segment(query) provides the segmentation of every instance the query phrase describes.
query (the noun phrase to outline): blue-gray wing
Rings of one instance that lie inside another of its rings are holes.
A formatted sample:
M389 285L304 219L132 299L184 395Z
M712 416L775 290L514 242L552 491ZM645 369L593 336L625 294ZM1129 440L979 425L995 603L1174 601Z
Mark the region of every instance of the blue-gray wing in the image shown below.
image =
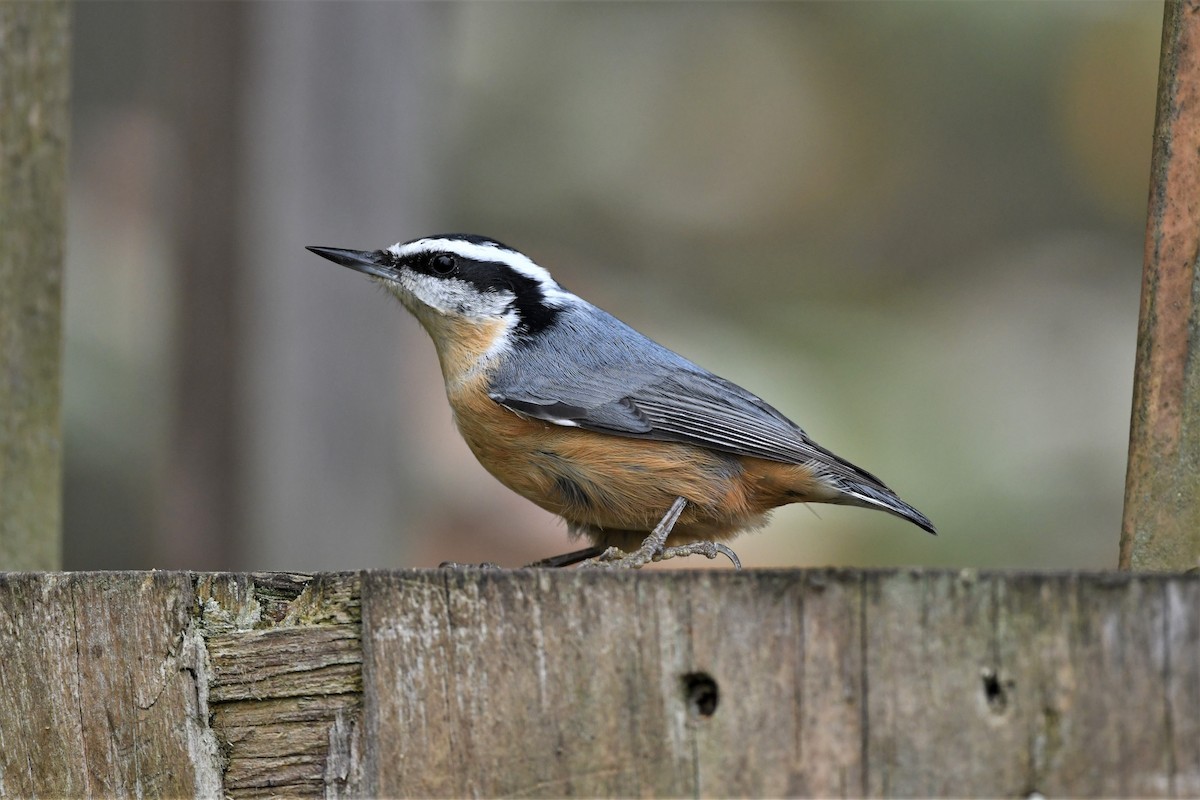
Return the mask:
M711 373L645 337L593 306L582 306L556 325L551 340L526 344L520 352L505 360L493 376L488 391L494 401L517 413L546 421L615 435L694 444L733 454L797 464L814 464L822 474L879 482L872 476L848 464L812 442L800 427L746 389Z
M523 342L499 364L489 378L489 394L494 401L516 413L556 424L621 436L693 444L736 455L749 456L810 467L818 478L840 493L833 502L877 508L907 519L933 534L934 526L924 515L900 499L877 478L814 443L802 429L752 393L713 374L652 341L592 305L580 302L558 317L551 330L553 335Z

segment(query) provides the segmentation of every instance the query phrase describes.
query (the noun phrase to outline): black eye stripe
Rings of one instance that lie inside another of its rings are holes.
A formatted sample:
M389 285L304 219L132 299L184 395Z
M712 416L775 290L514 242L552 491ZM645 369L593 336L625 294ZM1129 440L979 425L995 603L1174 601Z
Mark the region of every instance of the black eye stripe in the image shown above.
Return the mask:
M515 269L504 261L488 261L478 260L456 253L441 251L400 260L406 262L409 268L433 277L464 281L483 294L510 294L513 298L512 307L518 314L517 337L523 340L550 326L560 313L560 309L546 304L544 292L539 281Z

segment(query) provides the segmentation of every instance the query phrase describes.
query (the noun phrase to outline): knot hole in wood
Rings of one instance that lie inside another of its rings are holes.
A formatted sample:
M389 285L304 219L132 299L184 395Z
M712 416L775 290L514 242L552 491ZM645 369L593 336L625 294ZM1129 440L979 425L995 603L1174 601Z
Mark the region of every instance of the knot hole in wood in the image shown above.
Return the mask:
M708 674L704 672L691 672L682 676L681 680L684 692L684 696L692 715L707 718L713 715L719 703L719 688L717 682Z

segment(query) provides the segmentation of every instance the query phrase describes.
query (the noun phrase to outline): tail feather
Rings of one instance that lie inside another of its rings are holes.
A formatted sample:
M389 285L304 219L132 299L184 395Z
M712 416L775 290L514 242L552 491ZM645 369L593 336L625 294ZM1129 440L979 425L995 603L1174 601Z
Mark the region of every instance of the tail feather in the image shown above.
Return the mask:
M813 460L817 472L840 496L836 499L825 501L837 504L850 505L881 510L907 520L933 535L937 535L936 529L930 520L915 508L902 500L877 477L806 438L806 443L824 458Z
M850 485L843 484L840 488L844 495L840 503L882 510L907 520L933 535L937 534L935 527L929 519L915 508L902 500L894 493L881 484L875 486L865 483L857 483Z

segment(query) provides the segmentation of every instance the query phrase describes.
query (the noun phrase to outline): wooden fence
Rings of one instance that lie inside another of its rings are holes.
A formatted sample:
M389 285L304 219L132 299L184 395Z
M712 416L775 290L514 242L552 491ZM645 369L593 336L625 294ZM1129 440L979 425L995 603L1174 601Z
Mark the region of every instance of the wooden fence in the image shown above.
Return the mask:
M604 573L499 570L375 572L336 575L147 573L7 574L0 586L0 794L15 796L570 796L1200 796L1200 576L902 571L807 571Z

